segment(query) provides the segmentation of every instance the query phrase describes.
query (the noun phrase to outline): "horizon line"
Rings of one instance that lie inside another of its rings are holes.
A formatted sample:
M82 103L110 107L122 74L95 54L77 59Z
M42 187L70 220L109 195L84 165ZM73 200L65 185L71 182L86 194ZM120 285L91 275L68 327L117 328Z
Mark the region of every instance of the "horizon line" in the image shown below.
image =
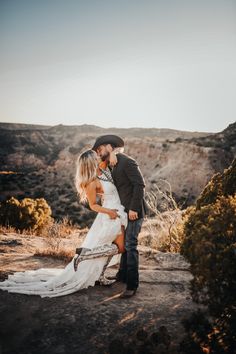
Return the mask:
M222 130L216 132L208 131L203 131L193 130L195 131L189 130L184 130L173 128L161 127L163 128L153 127L143 127L139 126L127 127L128 128L122 127L117 127L113 126L109 127L99 126L95 124L89 124L85 123L81 124L76 124L68 125L63 123L59 123L54 125L50 125L39 123L34 123L14 122L8 122L0 121L0 123L7 124L12 124L12 125L16 124L21 125L42 126L52 128L52 127L61 126L70 127L89 126L93 126L99 128L106 129L140 129L147 130L151 129L160 130L168 130L185 132L198 133L208 133L213 134L222 132ZM227 127L235 122L229 124L225 127Z

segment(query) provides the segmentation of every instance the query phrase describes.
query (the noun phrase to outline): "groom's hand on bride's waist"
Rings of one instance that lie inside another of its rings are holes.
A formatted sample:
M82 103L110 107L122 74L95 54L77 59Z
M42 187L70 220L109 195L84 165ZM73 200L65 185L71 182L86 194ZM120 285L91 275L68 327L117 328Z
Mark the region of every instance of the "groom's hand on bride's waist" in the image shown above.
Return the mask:
M138 213L136 211L130 210L129 211L128 216L130 221L131 220L136 220L138 217Z

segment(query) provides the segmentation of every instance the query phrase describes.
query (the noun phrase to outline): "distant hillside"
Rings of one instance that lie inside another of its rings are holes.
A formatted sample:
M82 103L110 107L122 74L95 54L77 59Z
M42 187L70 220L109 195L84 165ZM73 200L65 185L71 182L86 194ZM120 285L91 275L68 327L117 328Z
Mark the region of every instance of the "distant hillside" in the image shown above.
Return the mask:
M145 178L147 192L153 189L155 185L159 185L163 190L166 186L163 180L168 181L171 185L173 193L177 201L185 206L193 204L204 186L215 172L222 172L230 163L235 155L236 144L235 133L236 123L232 124L222 132L214 134L210 134L195 132L186 132L169 129L153 129L132 128L124 129L112 128L106 129L91 125L66 126L60 125L47 127L22 124L23 125L0 123L0 160L1 164L0 181L0 196L2 200L12 195L21 198L26 196L33 197L44 197L52 207L54 217L61 218L66 215L82 226L90 223L95 214L80 204L74 186L75 164L77 158L82 149L91 147L97 135L112 133L120 135L125 139L125 153L135 158L138 162Z
M50 129L51 132L68 131L75 130L78 132L97 134L107 134L112 133L124 136L125 137L131 136L140 137L153 137L151 136L158 137L165 139L174 139L180 137L184 139L190 139L194 137L202 137L207 136L211 133L201 132L196 132L182 131L171 129L164 128L160 129L156 128L103 128L93 125L84 124L82 125L63 125L61 124L54 126L37 125L16 123L0 123L0 130L4 129L11 130L41 130Z
M204 136L196 138L192 138L190 141L194 143L195 141L198 146L212 147L215 147L222 148L229 151L232 149L235 153L236 143L236 123L232 123L225 129L221 132L206 136Z
M0 122L0 129L15 130L36 130L46 129L50 128L50 126L42 125L26 124L22 123L14 123Z

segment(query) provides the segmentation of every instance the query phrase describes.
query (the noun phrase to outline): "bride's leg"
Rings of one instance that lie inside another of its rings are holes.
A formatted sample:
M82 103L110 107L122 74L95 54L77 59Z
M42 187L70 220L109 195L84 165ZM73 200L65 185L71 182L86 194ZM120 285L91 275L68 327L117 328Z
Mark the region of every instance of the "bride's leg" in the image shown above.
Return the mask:
M112 242L116 244L119 250L119 253L124 253L125 251L125 229L123 225L121 227L121 233L117 235L116 239Z
M118 254L119 252L118 246L116 244L112 243L113 244L104 244L100 246L95 247L91 249L85 248L80 249L80 251L77 257L74 258L74 269L76 272L79 263L82 261L91 259L109 256L112 256Z
M123 225L121 227L121 233L117 235L116 239L112 242L118 247L118 253L124 253L125 251L124 241L125 229ZM105 273L107 267L113 255L110 255L107 259L107 261L104 266L101 274L99 280L100 284L104 285L108 285L112 284L117 280L114 280L106 278Z
M78 256L74 259L74 268L76 272L78 265L80 261L91 259L108 256L112 256L119 253L123 253L125 251L124 246L124 227L122 226L121 232L116 238L111 245L109 244L105 244L91 249L85 248L81 248L77 249Z

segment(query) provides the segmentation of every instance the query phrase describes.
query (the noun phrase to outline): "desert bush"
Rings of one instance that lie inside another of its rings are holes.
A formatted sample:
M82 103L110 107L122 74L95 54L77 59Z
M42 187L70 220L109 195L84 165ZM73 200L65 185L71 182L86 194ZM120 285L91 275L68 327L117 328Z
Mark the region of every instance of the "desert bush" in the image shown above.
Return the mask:
M68 216L66 216L62 218L62 220L56 222L57 221L54 221L59 225L59 227L61 236L65 238L69 236L72 233L78 230L78 228L74 225L73 224L71 218L70 220Z
M222 196L214 203L209 205L203 206L200 210L196 210L191 213L185 225L185 239L181 248L183 255L188 258L191 264L191 268L194 278L192 283L194 299L208 305L211 310L215 313L220 310L219 305L227 306L227 303L232 303L232 297L236 293L236 259L235 255L236 247L236 197L230 196L228 197ZM235 283L232 283L234 278Z
M202 206L207 205L211 203L214 203L219 196L224 195L224 196L233 195L236 191L236 159L234 159L231 165L227 170L226 168L222 174L218 173L216 173L208 183L198 198L196 202L196 205L198 209Z
M25 149L25 152L30 154L34 154L38 156L48 156L50 154L50 150L48 146L44 145L40 145L36 146L28 147Z
M203 191L198 199L196 208L193 208L184 225L184 238L181 248L181 252L191 264L191 271L194 277L191 283L191 291L193 299L197 302L207 306L207 314L211 320L211 326L207 334L202 335L199 331L199 325L195 320L192 329L192 333L190 343L188 338L188 345L201 342L202 348L207 347L210 353L234 353L236 350L236 300L235 296L236 292L236 160L234 160L231 166L221 174L215 174Z
M140 237L139 243L141 244L163 252L178 252L182 239L178 237L180 236L179 229L181 229L182 219L182 211L168 211L160 213L153 218L147 218L145 224L144 230L146 229L145 237Z
M146 199L150 209L155 217L153 218L147 218L146 226L149 232L147 239L148 243L144 244L146 245L164 252L179 252L182 241L183 235L183 225L192 207L182 210L180 208L177 204L172 194L171 186L168 181L164 181L167 187L167 190L163 190L155 183L151 192L146 193ZM163 201L164 205L160 205L160 196ZM167 209L164 212L163 209Z
M57 223L52 223L47 229L47 235L45 239L45 243L46 243L48 248L53 251L58 252L62 241L62 234L60 228L60 223L55 222Z
M52 221L51 213L51 209L44 198L39 198L33 199L29 198L25 198L20 201L13 197L5 201L0 203L0 224L4 226L11 226L21 231L25 230L29 230L33 232L37 231L38 232L48 223Z
M71 221L68 217L64 217L62 220L49 223L43 228L41 233L45 238L45 242L49 250L56 252L54 253L59 253L61 244L63 240L63 238L66 238L74 232L78 232L78 228L75 226L73 226Z

